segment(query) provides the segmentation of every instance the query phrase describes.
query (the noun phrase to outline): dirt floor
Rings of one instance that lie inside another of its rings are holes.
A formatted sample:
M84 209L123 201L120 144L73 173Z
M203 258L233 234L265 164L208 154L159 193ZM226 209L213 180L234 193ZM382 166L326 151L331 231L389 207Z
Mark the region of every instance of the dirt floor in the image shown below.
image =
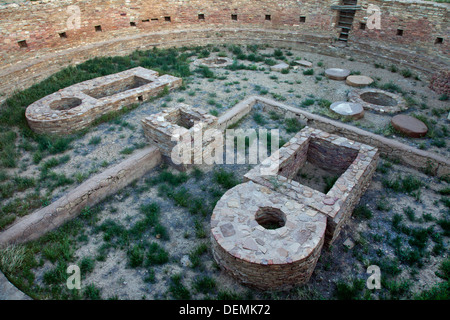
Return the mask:
M144 177L75 219L73 232L58 233L24 247L27 251L23 267L13 272L5 272L6 276L27 294L39 299L99 298L108 299L164 299L183 298L202 299L217 298L324 299L347 298L376 299L408 299L442 281L439 275L439 266L448 257L448 223L449 219L448 182L405 167L390 159L382 159L370 187L364 195L352 218L332 247L324 250L309 285L286 292L257 292L242 286L219 268L212 257L209 247L209 217L216 201L229 187L241 182L250 165L228 165L205 167L182 174L169 167L156 168ZM427 87L427 82L415 76L404 77L400 71L392 72L390 66L370 65L347 59L336 58L283 48L282 52L288 61L303 59L313 62L314 75L305 75L302 67L291 67L288 73L272 72L264 62L238 61L243 64L256 66L256 70L211 69L216 77L207 79L198 73L184 80L185 90L177 90L164 97L147 102L118 119L99 125L72 142L70 150L56 156L57 165L48 165L55 174L64 176L72 181L55 187L40 188L39 193L48 195L48 203L58 199L86 179L125 159L135 150L147 145L140 122L145 116L182 102L219 115L246 97L257 94L278 100L286 104L337 119L323 102L345 101L349 91L354 89L341 81L328 80L323 74L325 69L334 67L350 69L353 74L367 75L376 80L377 86L391 83L400 88L410 107L406 114L416 114L426 118L433 134L421 139L413 139L400 136L388 125L392 116L366 112L364 118L350 124L447 157L450 153L447 136L449 104ZM257 105L254 110L240 122L236 128L255 128L280 129L281 145L302 128L300 124L291 122L282 115L265 113ZM318 190L334 185L333 175L307 164L298 173L297 180ZM22 151L19 168L6 170L8 176L38 177L50 156L35 165L32 152ZM85 265L82 280L83 290L77 293L66 290L61 267L71 264ZM373 291L365 287L368 265L379 265L382 273L382 289ZM139 230L139 221L146 221L145 204L159 207L158 221ZM218 46L210 55L235 58L231 47ZM15 192L4 204L27 196L32 191L28 190ZM274 59L274 48L261 48L256 53ZM55 252L67 253L67 259L52 259Z

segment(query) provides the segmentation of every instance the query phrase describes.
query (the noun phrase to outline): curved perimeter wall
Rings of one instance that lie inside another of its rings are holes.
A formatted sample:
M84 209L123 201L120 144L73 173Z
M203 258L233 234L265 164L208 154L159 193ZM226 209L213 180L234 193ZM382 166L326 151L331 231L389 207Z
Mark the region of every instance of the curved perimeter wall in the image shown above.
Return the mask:
M7 4L0 5L0 101L16 90L23 89L68 65L79 63L95 56L128 54L137 49L148 49L155 46L203 45L207 43L266 43L274 45L285 46L337 56L351 56L356 60L372 62L377 59L400 63L427 74L449 67L450 39L449 4L418 0L358 0L357 4L362 8L356 11L346 48L342 48L342 42L337 42L341 29L338 25L340 12L331 6L342 5L342 0L281 0L225 0L221 1L207 0L137 0L83 1L69 0L6 0ZM371 15L367 10L370 4L380 7L381 30L361 29Z

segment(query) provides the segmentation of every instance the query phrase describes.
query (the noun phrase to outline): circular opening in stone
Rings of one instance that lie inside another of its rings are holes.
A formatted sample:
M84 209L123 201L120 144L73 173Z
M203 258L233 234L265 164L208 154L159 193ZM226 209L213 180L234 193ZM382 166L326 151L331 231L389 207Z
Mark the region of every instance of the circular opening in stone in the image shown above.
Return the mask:
M272 230L280 228L284 226L286 222L286 217L284 213L280 209L269 207L262 207L258 209L255 215L255 219L257 223L266 229Z
M81 105L82 101L81 99L75 98L62 98L64 99L54 101L49 105L51 109L56 110L68 110L76 107L80 105Z
M368 103L377 105L382 106L395 106L397 105L397 101L393 98L386 94L378 92L367 92L360 95L360 98L364 101Z

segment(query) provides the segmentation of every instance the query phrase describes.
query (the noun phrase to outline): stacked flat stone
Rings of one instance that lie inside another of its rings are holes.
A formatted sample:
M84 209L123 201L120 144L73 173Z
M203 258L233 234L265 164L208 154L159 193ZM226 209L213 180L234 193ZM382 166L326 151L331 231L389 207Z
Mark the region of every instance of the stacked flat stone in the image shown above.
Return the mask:
M211 57L207 58L197 59L191 64L196 67L201 66L206 66L212 68L222 68L233 64L233 60L229 58L225 57Z
M314 65L310 62L305 60L298 60L294 62L297 63L299 65L303 67L305 67L309 68L313 66Z
M273 71L281 72L281 71L289 69L289 65L285 63L279 63L281 64L277 64L273 66L272 65L270 69Z
M45 134L69 134L87 128L94 120L107 113L121 110L126 106L145 100L160 94L166 86L169 90L181 86L183 79L167 75L159 77L156 71L138 67L118 73L82 82L60 90L37 101L27 107L25 114L28 124L34 132Z
M333 80L346 80L346 78L350 75L350 71L346 69L336 68L329 68L331 69L326 69L325 72L326 77Z
M341 116L348 117L355 120L359 119L363 117L364 117L364 110L361 104L348 102L344 101L339 101L341 102L336 102L330 105L330 109L337 114Z
M434 73L430 81L429 88L436 92L437 93L441 94L445 94L450 97L450 70L441 70L441 71Z
M271 289L284 290L307 282L315 268L324 240L326 217L317 211L297 202L282 194L250 181L239 185L227 191L219 201L214 209L211 219L211 225L212 247L215 258L219 264L242 283L263 290ZM256 218L259 210L278 210L283 216L284 226L277 229L267 229L258 223Z
M346 78L346 84L355 87L363 87L371 85L373 83L373 79L367 76L355 75L351 75Z
M174 107L166 109L159 113L148 116L141 121L145 135L150 143L158 147L165 160L173 161L173 153L176 146L183 142L188 142L191 152L186 163L173 163L180 166L179 169L186 169L193 164L203 164L203 160L211 156L208 152L213 148L220 146L221 141L213 139L205 139L203 135L206 129L215 129L217 125L217 118L199 108L194 108L184 103L180 103ZM203 143L191 145L191 141L196 135ZM183 156L180 156L180 162Z
M425 123L414 117L407 115L396 115L391 119L391 123L393 127L402 133L410 137L416 138L420 138L425 136L428 132L428 128Z

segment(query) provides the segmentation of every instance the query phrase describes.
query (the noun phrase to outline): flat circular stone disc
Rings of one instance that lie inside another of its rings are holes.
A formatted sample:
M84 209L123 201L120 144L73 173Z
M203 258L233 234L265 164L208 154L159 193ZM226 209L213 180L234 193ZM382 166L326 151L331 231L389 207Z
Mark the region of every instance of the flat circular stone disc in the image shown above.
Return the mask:
M350 75L350 71L346 69L335 68L332 68L325 70L325 74L329 79L338 80L344 80Z
M351 75L346 78L346 83L351 86L356 87L362 87L367 86L373 83L373 79L369 77L365 76L357 75Z
M396 115L391 119L391 123L393 127L407 136L415 138L419 138L425 136L428 130L427 126L423 122L419 120L414 117L406 115Z
M354 119L359 119L363 117L364 115L364 110L361 104L342 101L340 101L332 104L331 103L330 109L334 112L340 115L350 117Z

